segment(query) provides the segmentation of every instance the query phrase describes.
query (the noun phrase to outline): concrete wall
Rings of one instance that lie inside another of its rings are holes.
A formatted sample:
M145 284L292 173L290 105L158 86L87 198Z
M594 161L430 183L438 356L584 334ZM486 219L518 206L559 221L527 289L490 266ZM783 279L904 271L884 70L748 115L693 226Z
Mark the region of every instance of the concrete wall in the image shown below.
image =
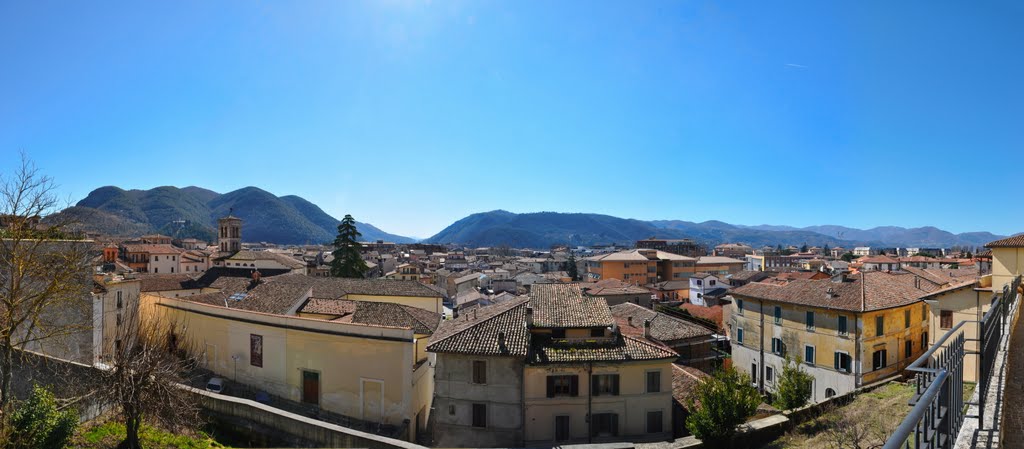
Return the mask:
M992 248L992 255L993 259L992 266L992 286L994 291L1001 292L1004 285L1011 283L1014 277L1020 274L1024 274L1024 248Z
M979 339L979 326L976 321L980 321L984 314L990 307L993 295L988 291L979 291L970 286L961 289L931 297L926 302L929 306L930 315L928 335L929 339L928 345L935 344L950 328L942 328L941 317L943 310L952 312L951 327L955 327L959 322L966 321L962 328L966 339ZM976 382L978 371L978 355L970 353L979 350L978 342L969 340L964 342L967 353L964 357L964 380L970 382Z
M433 433L435 446L444 447L462 446L467 447L496 447L521 446L523 441L522 402L522 376L524 365L522 360L510 357L485 357L457 354L438 354L435 372L434 423ZM487 428L472 428L472 407L474 403L485 404L487 411ZM486 365L486 384L481 385L472 383L472 361L484 361Z

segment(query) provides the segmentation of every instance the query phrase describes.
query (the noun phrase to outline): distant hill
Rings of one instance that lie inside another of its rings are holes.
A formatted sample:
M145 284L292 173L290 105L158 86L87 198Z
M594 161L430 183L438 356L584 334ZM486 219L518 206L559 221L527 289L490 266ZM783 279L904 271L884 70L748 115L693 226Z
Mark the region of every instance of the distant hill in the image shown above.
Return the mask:
M956 234L930 226L915 228L906 228L895 226L885 226L866 229L860 229L834 225L823 225L800 228L785 226L760 225L758 226L746 226L746 228L764 230L779 230L783 229L813 232L845 240L871 242L876 242L882 245L900 247L940 247L963 246L982 246L986 243L1006 237L988 232L969 232Z
M155 232L182 238L191 237L209 241L216 240L216 220L230 213L244 220L243 239L248 242L270 242L284 244L326 243L333 240L339 220L327 214L314 204L300 197L291 195L279 197L256 187L247 187L223 194L193 186L181 188L167 186L146 190L125 190L111 185L93 190L84 200L60 213L70 215L83 224L84 229L109 235L132 236ZM366 241L383 240L409 244L413 239L384 232L369 224L357 222L357 226Z
M1004 237L986 232L954 234L933 227L917 228L883 227L865 230L832 226L821 226L802 228L769 225L753 226L734 225L718 221L708 221L700 223L678 220L643 221L596 214L543 212L518 214L500 210L469 215L424 241L432 243L456 243L471 246L503 246L534 248L547 248L555 244L586 245L615 243L631 244L637 240L655 236L662 238L691 238L707 245L713 245L726 242L742 242L756 247L771 245L851 246L921 247L981 246L986 243Z

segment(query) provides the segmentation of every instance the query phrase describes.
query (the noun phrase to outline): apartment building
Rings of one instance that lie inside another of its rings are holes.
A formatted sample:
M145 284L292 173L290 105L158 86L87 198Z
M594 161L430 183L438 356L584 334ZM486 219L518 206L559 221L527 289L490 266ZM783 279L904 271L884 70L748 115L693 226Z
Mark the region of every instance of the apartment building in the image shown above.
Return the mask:
M726 307L726 320L731 337L733 366L749 373L752 381L763 391L771 392L787 358L798 360L815 379L811 400L819 401L899 374L928 347L930 310L921 298L942 288L942 284L905 272L895 273L872 271L820 280L798 279L775 283L751 283L732 290L734 301Z
M679 354L650 338L650 321L644 321L644 335L633 336L621 331L604 298L584 295L578 284L535 284L529 296L481 309L444 323L430 340L427 350L438 355L435 371L434 426L434 445L472 447L551 445L621 441L666 440L672 437L672 362Z
M645 285L672 280L684 280L696 271L696 258L650 249L636 249L588 257L584 260L588 277L593 280L609 279L613 278L636 285Z

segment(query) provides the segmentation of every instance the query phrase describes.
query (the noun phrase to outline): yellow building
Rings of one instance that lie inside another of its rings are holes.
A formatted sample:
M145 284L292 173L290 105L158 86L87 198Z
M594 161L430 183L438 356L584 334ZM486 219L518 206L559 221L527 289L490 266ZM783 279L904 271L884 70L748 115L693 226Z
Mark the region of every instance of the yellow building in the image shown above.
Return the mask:
M798 360L815 379L811 400L817 401L898 375L928 347L929 309L920 297L941 289L943 285L909 273L866 272L821 280L798 279L777 283L751 283L732 290L734 300L725 311L732 343L732 360L737 369L750 373L752 381L764 391L773 391L778 377L787 358Z
M992 288L996 291L1001 291L1005 285L1010 284L1015 277L1024 273L1024 234L1003 239L991 242L985 245L992 251Z
M437 354L434 427L435 445L479 447L564 444L621 441L664 440L672 437L672 363L679 355L649 337L649 324L646 336L623 335L603 298L584 295L577 284L535 284L529 297L485 307L444 324L431 339L428 350Z
M950 285L923 297L929 307L930 313L929 329L930 345L942 338L944 334L961 322L965 322L962 327L966 339L963 374L965 381L975 382L979 374L978 356L980 335L980 327L978 323L991 306L993 291L991 285L992 279L990 275L981 278L969 277L951 281Z
M193 343L205 367L218 375L292 401L307 403L361 422L366 430L382 424L393 435L407 435L411 442L427 425L433 389L433 368L424 346L440 321L440 315L432 310L440 301L435 292L414 281L317 278L298 275L284 275L267 278L218 277L204 287L213 291L175 298L147 292L142 298L143 320L171 320L181 329L179 339ZM210 272L203 278L210 281Z

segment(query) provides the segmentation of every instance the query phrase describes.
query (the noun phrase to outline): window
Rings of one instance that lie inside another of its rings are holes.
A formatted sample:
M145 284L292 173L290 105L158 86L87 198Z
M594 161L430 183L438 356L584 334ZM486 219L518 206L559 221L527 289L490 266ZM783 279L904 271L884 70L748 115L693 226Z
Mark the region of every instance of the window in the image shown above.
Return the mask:
M565 339L566 337L566 329L562 328L554 328L556 329L552 329L552 338L557 339Z
M657 393L661 391L661 371L647 371L646 374L646 393Z
M781 307L775 305L774 310L774 324L778 325L781 324L782 318L782 312Z
M921 320L925 322L928 318L928 308L926 305L922 305L921 312L922 310L921 316Z
M716 281L712 279L712 280L709 281L709 285L711 286L715 286L716 285Z
M116 325L119 326L122 324L122 316L119 312L116 316Z
M663 416L662 411L647 411L647 433L659 433L663 431Z
M765 375L766 383L771 383L773 382L774 374L774 370L771 366L766 366L765 371Z
M912 354L913 344L912 346L912 341L908 340L907 339L904 346L905 358L910 358Z
M578 375L555 375L547 377L547 397L566 396L578 396Z
M604 335L604 329L602 328L592 328L591 331L591 337L603 337Z
M613 395L619 395L619 374L599 374L592 376L592 396Z
M909 328L910 327L911 313L909 309L908 309L904 311L904 314L905 328Z
M847 317L840 315L838 318L838 333L843 336L848 335L847 324Z
M806 324L807 330L813 331L815 329L814 318L814 312L810 311L806 311Z
M473 403L472 406L472 426L479 428L485 428L487 424L486 404Z
M263 339L262 335L250 334L250 365L257 367L263 367Z
M927 332L923 332L921 336L921 348L925 348L929 346L928 339L928 334Z
M851 356L846 353L838 351L834 353L834 368L838 371L847 373L851 372Z
M953 312L950 310L941 310L940 313L940 329L949 329L952 327L953 317Z
M825 392L825 394L826 398L830 398L836 396L836 392L835 390L831 388L827 388Z
M172 267L170 269L172 274L173 272L174 274L174 267Z
M601 436L618 436L618 415L613 413L596 413L592 415L593 420L592 429L592 436L600 437Z
M757 385L758 383L758 374L757 365L756 363L752 363L751 368L751 378L752 384Z
M779 338L772 338L772 353L777 355L784 356L785 354L785 347L783 341Z
M887 351L884 349L873 352L872 361L873 370L879 370L885 368L887 363Z
M477 384L486 384L487 382L486 362L484 361L476 360L472 362L472 383Z
M116 307L120 310L123 306L122 295L123 291L117 291L116 298Z
M743 343L743 330L742 328L738 328L737 331L737 342L741 344Z
M158 273L159 271L158 272L158 267L154 267L154 273Z
M159 261L159 256L154 256L153 259L154 262Z
M737 308L737 314L739 315L743 315L744 307L744 303L742 299L738 299L736 300Z
M876 336L880 336L884 335L884 316L880 315L876 316L875 323L876 330L875 334Z
M701 286L702 284L702 280L698 279L696 281L696 285Z
M806 364L815 365L815 347L810 345L805 345L805 355L804 360Z

